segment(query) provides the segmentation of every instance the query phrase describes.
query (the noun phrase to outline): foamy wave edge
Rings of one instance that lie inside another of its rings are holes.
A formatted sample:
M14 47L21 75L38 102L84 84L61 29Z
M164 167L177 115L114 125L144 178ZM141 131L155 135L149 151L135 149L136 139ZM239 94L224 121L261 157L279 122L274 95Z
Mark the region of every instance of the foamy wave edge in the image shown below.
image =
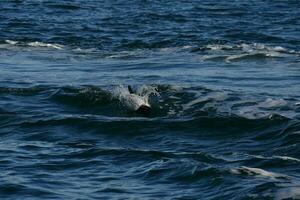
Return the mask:
M45 48L49 48L61 50L64 49L64 46L59 44L55 44L39 42L39 41L24 43L18 42L20 41L9 40L5 40L5 43L9 45L12 45L16 46L14 45L27 46L34 47Z

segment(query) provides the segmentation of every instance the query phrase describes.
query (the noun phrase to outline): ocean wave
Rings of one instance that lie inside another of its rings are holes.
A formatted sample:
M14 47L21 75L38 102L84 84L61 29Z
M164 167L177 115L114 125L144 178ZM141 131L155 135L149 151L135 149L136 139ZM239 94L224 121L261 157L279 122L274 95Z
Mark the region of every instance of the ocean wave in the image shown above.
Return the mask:
M281 189L277 192L276 193L274 200L275 198L275 200L290 199L300 199L300 189L299 184L295 183L297 184L292 185L288 185Z
M59 88L54 91L49 97L53 99L60 102L65 103L72 105L92 106L104 104L108 104L112 99L112 97L109 92L101 89L102 88L90 87L82 88L66 87L62 87L64 88Z
M52 44L40 42L35 41L37 42L31 42L27 43L28 46L37 47L41 47L50 48L59 49L59 50L63 49L63 45L56 44Z
M47 90L47 88L43 87L38 87L33 86L35 87L27 87L22 88L14 87L0 87L0 94L7 94L25 96L29 96L39 94L39 93Z
M279 46L269 46L262 44L256 43L250 44L242 43L237 45L223 44L212 44L204 45L203 47L199 47L198 50L202 51L206 54L202 56L202 60L223 60L227 62L237 61L251 59L256 60L260 58L281 58L291 56L299 56L300 53L294 50L292 50Z
M55 2L56 3L50 2L46 2L45 5L50 8L58 9L67 10L67 11L70 10L72 11L77 10L83 8L79 5L71 4L71 3Z
M294 102L296 100L290 102L286 100L282 99L263 98L263 97L249 99L248 95L242 96L233 92L208 90L204 88L183 89L175 90L171 87L169 88L157 85L152 86L142 86L137 89L138 94L147 98L147 100L152 105L154 114L153 116L171 116L175 117L186 116L200 116L204 115L227 116L237 116L248 119L272 119L280 117L285 118L290 118L292 119L298 115L297 107ZM108 92L105 94L111 96L104 99L116 100L116 102L120 102L119 94L128 88L122 87ZM95 95L93 89L84 90L77 94L81 98L85 97L80 95L87 95L94 94L90 97L101 99ZM239 96L239 98L235 98L235 96ZM245 103L250 101L250 104Z
M202 117L231 118L239 118L249 120L270 120L287 119L299 120L299 99L295 98L277 98L269 96L256 94L252 95L244 93L227 90L215 90L203 87L182 87L174 85L141 85L139 86L134 86L136 94L144 98L151 105L152 111L150 117L162 117L184 119L190 119ZM94 110L93 114L97 112L102 116L108 109L112 110L108 116L127 116L131 113L123 102L124 98L121 98L123 93L128 92L127 86L110 86L107 88L93 86L71 87L60 87L37 86L26 88L16 88L0 87L0 94L5 95L26 96L41 95L51 101L81 109L89 109Z
M247 61L271 58L281 58L296 57L300 56L300 52L280 46L269 46L265 44L256 43L224 44L214 44L214 43L203 45L181 45L175 46L169 45L165 46L163 45L159 46L153 45L153 47L149 47L130 43L130 48L105 49L94 47L68 46L55 43L49 43L38 41L28 42L12 40L5 40L3 44L0 44L0 48L16 50L16 49L20 48L20 50L47 49L51 50L63 50L76 57L78 54L88 56L95 56L99 59L125 60L128 59L142 59L146 57L156 59L157 57L168 56L172 55L178 59L184 55L192 59L196 59L195 56L202 61L217 61L232 62Z
M129 49L122 51L110 52L104 56L105 58L114 59L135 59L144 58L145 56L154 58L158 56L163 56L167 55L170 56L170 54L174 55L175 57L184 55L185 56L200 56L200 60L205 61L219 61L232 62L258 60L260 59L277 58L297 57L300 56L300 52L279 46L269 46L264 44L254 43L242 43L238 44L219 44L195 45L190 45L159 47L152 48L142 47L137 47Z
M283 179L289 179L289 177L283 174L268 171L258 168L256 168L243 166L241 167L240 167L233 169L230 170L231 173L239 175L245 175L252 176L260 178L269 178L274 180Z
M17 41L9 40L5 40L5 42L12 45L15 45L19 42Z
M294 158L295 157L285 156L275 156L277 155L273 156L273 158L282 159L280 160L289 161L296 162L300 162L300 159Z
M22 180L21 183L12 180L9 182L5 183L0 186L0 192L6 195L0 195L4 198L8 197L14 194L18 193L18 194L27 196L29 194L36 196L45 197L43 198L55 197L57 194L55 192L45 188L37 186L32 186L34 185L29 186L28 184L23 181L25 180L19 179ZM10 178L7 178L7 180L10 180Z
M51 43L46 43L37 41L31 42L27 42L11 40L4 40L5 44L13 46L16 46L22 48L26 47L43 48L55 49L59 50L63 50L64 48L64 46L59 44ZM1 47L3 48L6 47L2 45ZM8 48L10 47L8 46L7 46Z

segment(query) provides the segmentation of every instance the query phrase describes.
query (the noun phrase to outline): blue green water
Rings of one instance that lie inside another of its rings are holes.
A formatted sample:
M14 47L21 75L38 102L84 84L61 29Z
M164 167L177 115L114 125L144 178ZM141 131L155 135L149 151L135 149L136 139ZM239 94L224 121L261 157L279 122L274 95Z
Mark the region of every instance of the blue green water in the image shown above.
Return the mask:
M136 0L129 1L81 0L0 0L0 199L188 199L300 199L300 1L295 0L281 1L221 1L207 0L202 1ZM137 93L146 98L151 106L151 114L146 116L130 111L122 102L119 95L126 90L127 85L131 85Z

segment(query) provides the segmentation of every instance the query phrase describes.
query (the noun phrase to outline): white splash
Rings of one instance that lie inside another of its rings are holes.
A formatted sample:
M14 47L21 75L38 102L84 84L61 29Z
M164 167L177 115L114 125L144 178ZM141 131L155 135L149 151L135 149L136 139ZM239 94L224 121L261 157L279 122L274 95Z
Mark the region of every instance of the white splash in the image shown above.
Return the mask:
M131 111L136 111L140 106L145 105L149 107L151 107L149 103L149 95L152 94L157 94L157 93L154 87L148 86L143 86L137 89L136 94L131 94L128 89L127 87L121 86L117 86L112 92L112 94L113 98L119 100L122 106Z
M138 88L136 92L138 95L147 97L147 100L151 94L158 96L159 96L159 93L157 92L157 88L156 86L146 85L142 85L142 86Z

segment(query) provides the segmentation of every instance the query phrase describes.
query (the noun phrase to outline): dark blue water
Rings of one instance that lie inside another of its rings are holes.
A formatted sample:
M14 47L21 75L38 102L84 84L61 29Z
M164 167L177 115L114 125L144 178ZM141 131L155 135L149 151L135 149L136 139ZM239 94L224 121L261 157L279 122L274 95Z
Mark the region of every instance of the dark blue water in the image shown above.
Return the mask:
M213 199L300 199L300 0L279 1L242 1L208 0L202 1L134 0L130 1L80 0L0 0L0 199ZM147 116L130 111L122 102L119 95L127 91L126 86L131 84L135 91L148 100L151 106L151 113Z

